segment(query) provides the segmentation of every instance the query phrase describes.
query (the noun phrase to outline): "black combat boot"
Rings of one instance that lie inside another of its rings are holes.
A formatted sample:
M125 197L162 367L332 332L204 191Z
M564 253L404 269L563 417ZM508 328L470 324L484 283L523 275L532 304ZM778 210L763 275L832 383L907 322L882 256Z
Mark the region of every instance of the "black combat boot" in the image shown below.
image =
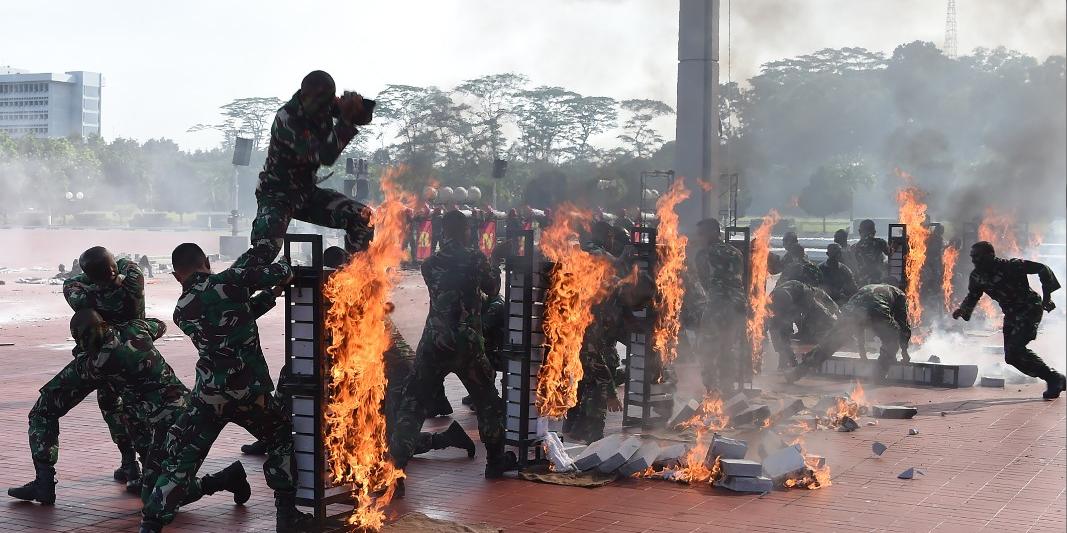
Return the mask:
M518 469L518 463L517 458L514 453L509 451L490 458L487 462L484 472L485 479L492 479L501 478L505 472Z
M54 467L43 465L35 465L36 475L35 480L21 487L9 488L8 491L9 496L26 501L37 501L45 505L53 505L56 499L55 492L56 481Z
M473 408L473 400L471 395L466 395L468 396L464 396L461 400L461 404L468 406L472 408Z
M312 515L299 511L295 505L295 493L286 493L275 491L276 515L276 530L278 533L312 531L315 526L315 519Z
M124 451L122 453L122 462L119 468L114 471L114 480L122 482L127 482L133 480L138 480L140 477L140 466L136 458L136 454L132 451Z
M242 445L240 449L243 454L257 456L262 456L266 454L267 450L267 445L265 441L258 440L251 444Z
M394 492L394 498L401 499L405 497L406 490L404 478L401 478L396 481Z
M142 491L143 478L139 476L139 477L127 481L125 488L126 492L133 494L140 495Z
M1058 398L1061 392L1067 390L1067 378L1063 374L1055 373L1055 372L1048 378L1046 378L1047 386L1046 390L1042 395L1045 400L1052 400Z
M143 520L140 525L138 532L141 533L161 533L163 525L155 521Z
M222 490L231 491L235 505L242 505L250 499L250 488L244 468L240 461L236 461L220 472L204 476L201 482L201 487L203 494L210 495Z
M474 458L476 451L476 445L463 428L454 420L444 432L432 435L431 440L431 448L436 450L451 447L461 448L466 450L469 458Z

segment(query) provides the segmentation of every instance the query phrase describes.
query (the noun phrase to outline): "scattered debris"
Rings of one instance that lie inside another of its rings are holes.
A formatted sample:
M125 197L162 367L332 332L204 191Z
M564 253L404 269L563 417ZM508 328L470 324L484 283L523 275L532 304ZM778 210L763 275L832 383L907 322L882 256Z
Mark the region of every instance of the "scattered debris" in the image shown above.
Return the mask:
M873 426L877 426L878 424L877 420L873 420L866 422L866 426L870 427Z
M799 445L794 445L779 450L764 458L763 463L764 474L776 483L782 482L788 477L794 474L801 473L806 466L804 458Z
M946 416L946 412L942 411L940 412L940 416L944 417Z
M726 476L714 483L715 486L724 488L735 492L756 493L763 493L770 492L773 488L773 481L769 478L762 476L742 477Z
M936 355L932 355L928 358L928 362L933 363L941 363L941 359Z
M619 474L629 477L636 473L647 470L655 464L661 452L661 448L657 442L650 440L642 443L641 447L635 452L631 458L618 469Z
M728 459L743 459L747 453L747 442L728 438L715 434L708 452L708 457L713 464L715 458Z
M842 416L836 431L843 432L850 432L854 431L860 427L855 420L848 416Z
M787 443L776 433L772 431L764 431L760 433L759 440L756 445L756 453L759 458L764 458L774 452L787 446Z
M543 442L543 446L550 463L551 470L557 472L568 472L576 470L574 460L567 452L565 446L558 436L555 432L547 432Z
M887 446L880 442L876 442L872 443L872 451L876 456L880 456L887 450Z
M683 444L676 444L662 448L655 461L654 466L669 468L674 468L678 465L687 452L687 447Z
M589 470L599 465L616 452L618 448L622 443L624 435L617 434L613 434L591 443L586 448L574 461L575 467L579 470L584 471Z
M725 414L732 417L746 410L750 407L748 401L748 397L743 393L738 393L723 405L723 410Z
M1005 384L1005 379L1002 377L996 377L982 376L980 379L980 387L999 388L1004 388Z
M901 406L894 406L876 405L872 407L872 414L875 418L892 419L912 419L917 413L917 409L913 407Z
M799 399L795 399L792 401L783 401L779 403L778 407L770 416L771 425L777 424L784 420L792 417L805 409L806 407L803 401Z
M683 405L679 410L670 420L668 424L668 428L674 428L691 419L700 409L700 402L694 399L690 399L687 403Z
M597 468L602 473L608 474L615 471L628 461L643 445L639 436L631 436L620 444L616 449L615 453L605 459Z
M720 459L720 465L725 476L742 477L760 477L763 473L763 468L761 463L754 461L743 459Z
M912 436L917 435L919 434L919 430L916 428L910 428L908 432L908 435Z
M923 475L924 471L912 467L900 473L897 477L900 479L913 479L917 475Z
M735 427L739 427L747 424L762 425L764 421L770 418L770 408L765 405L752 405L743 411L735 415L731 415L730 423Z

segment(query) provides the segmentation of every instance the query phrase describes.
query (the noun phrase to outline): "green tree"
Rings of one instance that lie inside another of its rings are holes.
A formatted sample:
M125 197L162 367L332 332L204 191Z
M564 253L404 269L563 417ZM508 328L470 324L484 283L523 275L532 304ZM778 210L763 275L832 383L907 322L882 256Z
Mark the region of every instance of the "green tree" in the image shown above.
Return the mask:
M474 118L468 121L472 128L472 133L481 140L478 144L486 148L485 159L492 160L503 153L506 141L503 128L515 119L515 110L521 99L520 94L529 81L524 75L512 73L502 73L484 76L462 82L453 90L460 95L473 98L475 102L464 110Z
M640 159L648 157L663 144L664 138L651 124L652 120L675 113L669 105L656 100L638 99L624 100L620 105L622 110L630 114L623 127L623 132L617 138L629 146L635 157Z
M571 132L570 145L568 151L575 160L587 160L592 154L593 149L589 143L591 136L606 132L615 126L617 118L617 103L614 99L606 97L594 97L576 96L568 102L574 125Z
M861 185L869 187L874 181L875 177L862 160L856 158L840 157L820 166L810 177L809 182L801 191L798 199L799 207L809 214L822 218L822 231L826 232L826 218L831 215L851 210L855 190Z
M556 163L564 152L567 140L573 137L577 120L571 102L580 96L576 93L559 87L540 86L531 90L520 93L521 100L517 113L517 122L520 129L520 147L526 161L530 162L534 161Z
M196 124L187 131L193 132L207 130L214 130L223 134L223 147L232 148L238 136L244 136L253 140L253 150L259 150L265 141L269 140L270 129L277 111L285 102L277 97L250 97L236 99L220 107L223 118L222 122L217 124Z

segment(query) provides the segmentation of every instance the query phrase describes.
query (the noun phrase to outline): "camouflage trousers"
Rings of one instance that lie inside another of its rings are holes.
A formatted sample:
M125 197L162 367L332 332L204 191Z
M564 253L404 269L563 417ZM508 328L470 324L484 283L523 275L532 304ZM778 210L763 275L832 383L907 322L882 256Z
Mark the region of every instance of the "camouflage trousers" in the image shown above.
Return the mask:
M825 361L848 344L858 339L866 339L866 329L872 330L880 342L878 364L882 371L887 370L896 360L896 356L902 347L900 341L900 332L890 321L861 321L841 319L834 326L823 338L821 342L807 354L801 364L809 369L818 368Z
M326 227L346 230L345 249L351 252L362 250L371 239L373 232L365 215L366 206L334 190L313 187L310 191L268 190L257 189L256 194L258 205L256 216L252 224L251 243L257 257L267 263L273 261L280 251L284 243L284 238L291 220L295 219Z
M597 352L583 351L580 355L583 368L583 377L578 386L577 404L568 411L563 429L568 434L580 439L590 442L603 438L608 399L616 394L615 371L619 364L619 355L612 345Z
M1028 343L1036 339L1039 325L1044 312L1043 308L1039 304L1027 309L1005 313L1002 328L1004 342L1005 362L1011 365L1028 376L1046 379L1058 375L1037 354L1027 347Z
M455 373L470 394L478 419L480 439L485 446L490 460L495 460L503 454L504 442L504 420L503 404L495 384L495 373L484 352L484 347L480 332L466 329L447 336L448 342L443 346L435 342L440 336L431 331L425 331L416 351L414 370L405 387L402 400L395 418L395 426L390 439L390 450L396 465L403 469L414 453L424 448L426 443L420 443L421 428L426 418L427 408L439 393L445 376L450 373Z
M161 463L160 472L142 511L145 520L162 524L171 523L180 505L185 504L196 489L195 475L221 431L230 422L237 424L268 445L268 456L263 468L268 486L277 492L295 493L294 473L292 460L293 444L291 420L271 394L259 394L243 400L233 400L220 404L208 404L194 390L187 409L169 429L162 449L165 458Z
M745 325L743 313L726 311L717 313L706 313L703 319L697 352L701 363L701 377L706 390L732 390L737 379L740 356L749 352L742 346L745 338L743 334Z
M136 441L128 439L131 434L143 439L149 434L135 414L131 415L132 409L110 385L90 377L79 368L84 361L74 358L41 388L39 397L29 414L29 445L34 463L43 466L54 467L58 459L59 419L80 403L90 392L98 391L98 401L101 405L105 420L112 431L112 437L124 452L131 455L136 448ZM119 440L114 437L119 432L126 440Z

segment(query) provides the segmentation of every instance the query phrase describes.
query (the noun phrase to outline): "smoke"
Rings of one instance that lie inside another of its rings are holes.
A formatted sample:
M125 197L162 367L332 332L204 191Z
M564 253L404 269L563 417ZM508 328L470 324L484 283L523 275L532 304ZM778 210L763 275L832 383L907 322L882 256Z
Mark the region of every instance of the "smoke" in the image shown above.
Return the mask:
M1036 378L1029 377L1004 362L1003 339L999 330L995 330L992 324L981 323L978 318L972 318L972 322L967 325L968 332L939 330L933 331L920 347L911 354L912 361L925 361L935 355L945 364L973 364L979 366L979 376L1003 377L1008 384L1018 384L1036 382ZM1037 339L1029 345L1048 365L1060 372L1067 370L1067 355L1062 348L1067 342L1067 323L1062 312L1058 310L1044 318Z

